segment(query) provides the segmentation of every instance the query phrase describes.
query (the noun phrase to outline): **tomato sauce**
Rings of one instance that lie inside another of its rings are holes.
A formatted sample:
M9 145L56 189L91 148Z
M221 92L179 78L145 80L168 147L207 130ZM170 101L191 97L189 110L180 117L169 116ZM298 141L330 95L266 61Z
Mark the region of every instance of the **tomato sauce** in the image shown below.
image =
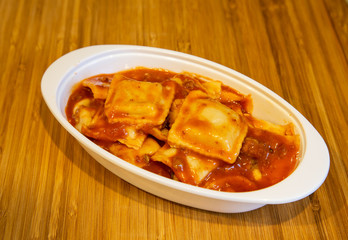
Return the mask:
M295 143L291 142L284 136L278 135L268 131L254 128L249 128L247 135L243 143L241 151L235 163L231 164L225 164L212 171L200 184L200 186L217 190L237 192L250 191L265 188L281 181L289 175L295 169L297 162L298 147ZM255 172L259 175L260 179L255 180Z
M221 191L238 192L251 191L261 189L272 185L286 178L296 167L299 148L295 142L291 141L285 136L276 134L265 130L249 127L248 133L244 141L238 157L235 163L229 164L222 161L215 170L211 171L197 186ZM80 84L73 91L67 103L66 110L67 119L74 127L79 122L74 111L74 106L83 99L89 99L91 103L87 106L90 110L100 114L99 121L91 128L82 128L81 131L95 143L106 150L110 151L109 148L118 138L129 134L123 130L124 128L121 123L109 123L104 113L104 107L105 99L97 99L93 98L93 92L87 87ZM158 82L162 83L176 77L182 84L176 84L175 99L183 99L191 90L201 89L202 80L196 77L185 74L178 74L166 70L146 69L139 68L122 72L123 77L140 81ZM147 170L172 179L175 174L180 181L195 185L196 184L185 160L184 156L173 158L171 168L162 163L149 160L143 168ZM243 113L249 113L252 108L251 97L246 97L230 87L223 85L222 89L225 93L234 95L237 99L231 101L226 98L218 100L223 104L235 110L236 109ZM104 81L111 81L113 74L102 74L101 75L90 77L97 80L100 78ZM161 147L165 142L157 140ZM169 129L168 125L164 124L164 127ZM185 151L180 151L180 154L185 154Z

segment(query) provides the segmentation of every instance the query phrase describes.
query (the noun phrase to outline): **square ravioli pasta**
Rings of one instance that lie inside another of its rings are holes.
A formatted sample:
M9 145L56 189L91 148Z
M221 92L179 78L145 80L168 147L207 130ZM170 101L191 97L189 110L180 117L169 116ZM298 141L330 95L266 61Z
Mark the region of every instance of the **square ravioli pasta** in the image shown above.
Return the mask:
M238 155L247 132L248 126L244 118L231 109L217 101L211 98L205 93L199 91L191 91L184 101L177 116L173 125L168 134L168 142L172 147L179 148L185 148L209 157L211 157L222 160L228 163L234 163Z
M188 183L194 185L199 185L206 176L213 170L217 168L220 164L221 160L213 159L196 153L185 149L179 149L170 147L168 144L166 144L156 152L151 158L154 162L155 161L161 162L171 168L175 175L181 182Z
M132 80L118 80L114 78L114 79L111 83L105 103L105 113L110 123L120 122L137 125L143 125L147 124L153 126L159 126L164 122L169 112L170 107L174 97L175 91L175 83L171 81L161 83L157 82L148 82Z

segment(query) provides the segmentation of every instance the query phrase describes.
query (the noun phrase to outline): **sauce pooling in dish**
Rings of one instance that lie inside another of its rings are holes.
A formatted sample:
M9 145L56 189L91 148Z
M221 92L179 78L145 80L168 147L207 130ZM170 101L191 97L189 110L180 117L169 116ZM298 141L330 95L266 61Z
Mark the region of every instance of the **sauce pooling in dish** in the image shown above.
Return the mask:
M230 87L223 84L192 73L175 73L167 70L138 67L133 69L112 74L102 74L82 80L73 90L66 106L66 113L68 120L72 125L96 144L122 159L144 169L174 180L197 186L220 191L239 192L258 190L275 184L287 177L296 168L299 149L299 137L294 133L293 124L277 125L252 117L252 96L242 94Z

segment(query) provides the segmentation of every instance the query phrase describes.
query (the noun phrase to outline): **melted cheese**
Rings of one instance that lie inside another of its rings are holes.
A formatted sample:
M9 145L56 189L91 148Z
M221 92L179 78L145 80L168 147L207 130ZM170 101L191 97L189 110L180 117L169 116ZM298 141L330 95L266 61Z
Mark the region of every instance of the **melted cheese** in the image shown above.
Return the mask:
M229 163L233 163L238 155L243 141L247 132L247 124L242 117L232 110L224 105L208 97L208 95L200 91L191 91L189 95L186 98L173 125L168 134L168 141L171 147L179 147L188 149L209 157L220 159Z

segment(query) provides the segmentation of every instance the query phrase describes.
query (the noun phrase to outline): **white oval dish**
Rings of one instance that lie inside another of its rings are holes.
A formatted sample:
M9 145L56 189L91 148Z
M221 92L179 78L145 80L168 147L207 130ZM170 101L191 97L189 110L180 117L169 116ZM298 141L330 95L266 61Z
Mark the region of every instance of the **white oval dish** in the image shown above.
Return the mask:
M212 211L230 213L243 212L253 210L268 204L280 204L292 202L303 198L314 192L324 181L328 173L330 162L328 149L323 139L310 123L295 109L278 95L255 81L235 71L216 63L194 56L174 51L142 46L116 45L99 45L79 49L69 53L56 60L46 71L42 78L41 89L43 97L52 113L63 127L78 141L89 154L105 167L124 180L148 192L168 200L193 207ZM177 72L185 71L202 75L212 79L219 80L244 94L252 94L254 106L253 116L279 124L294 122L296 132L300 135L301 146L300 161L294 172L284 180L270 187L256 191L239 193L221 192L197 187L165 178L135 166L115 156L96 145L84 136L67 121L65 113L65 107L73 86L84 78L103 73L112 73L138 66L153 68L162 68Z

